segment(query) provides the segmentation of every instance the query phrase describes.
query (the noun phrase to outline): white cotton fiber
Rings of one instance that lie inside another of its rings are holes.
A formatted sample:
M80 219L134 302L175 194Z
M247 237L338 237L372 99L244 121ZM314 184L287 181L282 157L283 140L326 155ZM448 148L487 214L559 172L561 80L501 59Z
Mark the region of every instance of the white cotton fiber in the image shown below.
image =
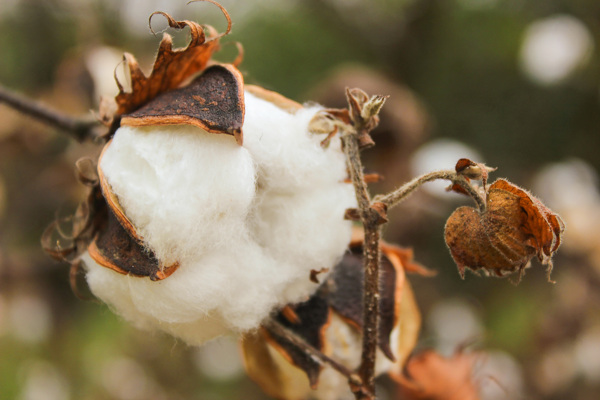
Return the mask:
M88 269L87 279L93 293L126 319L143 328L159 328L181 338L191 344L198 344L228 332L241 332L253 329L276 307L303 300L318 288L309 278L311 269L332 268L344 252L351 236L351 224L343 219L344 210L355 205L353 188L345 182L346 168L338 137L325 149L319 144L323 137L309 133L308 124L320 107L304 108L292 114L246 92L245 99L244 145L240 147L230 135L211 134L191 125L146 127L120 127L103 155L99 167L126 214L148 246L164 265L180 262L180 267L168 278L155 282L149 279L123 275L98 265L87 254L83 257Z

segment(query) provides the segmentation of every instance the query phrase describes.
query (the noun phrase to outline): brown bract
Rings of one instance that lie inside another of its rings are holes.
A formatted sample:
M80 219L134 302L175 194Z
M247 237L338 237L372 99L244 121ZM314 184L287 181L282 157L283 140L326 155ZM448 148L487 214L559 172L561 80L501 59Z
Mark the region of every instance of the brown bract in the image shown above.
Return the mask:
M242 145L242 127L244 115L243 80L240 72L234 66L225 64L211 66L189 84L184 87L165 92L138 109L122 117L120 126L152 126L186 124L194 125L210 133L221 133L233 135L238 143Z
M127 52L123 57L129 71L132 89L128 93L118 81L119 93L115 99L117 106L115 124L122 126L145 126L191 124L211 133L221 133L233 135L238 143L242 145L242 127L244 116L243 77L236 67L241 61L241 55L231 64L215 64L210 58L220 47L218 39L231 31L231 20L224 7L211 0L205 0L217 5L228 20L228 27L225 33L219 35L214 28L189 21L177 21L164 12L154 12L150 18L157 14L164 16L171 28L178 29L190 28L191 40L187 47L180 49L172 49L172 37L165 33L159 47L152 71L149 76L145 76L134 57Z
M548 277L552 268L551 258L560 245L564 225L560 217L547 208L536 198L526 191L503 179L498 179L487 190L486 210L482 212L470 207L460 207L448 219L445 230L445 238L452 256L458 267L460 275L464 278L464 271L466 267L474 271L481 270L502 276L519 271L519 279L532 258L536 256L542 264L548 265Z
M120 91L116 98L118 107L117 114L122 115L132 112L161 93L179 87L190 77L206 68L212 56L219 48L219 40L220 36L214 28L207 26L208 38L200 24L192 21L177 21L167 14L162 12L155 12L150 17L150 21L155 14L163 15L172 29L183 29L189 26L191 38L190 42L186 48L174 50L172 37L165 33L159 47L155 62L150 76L146 77L142 71L135 57L129 53L125 53L124 60L127 64L131 79L131 92L125 92L123 87L117 81ZM228 28L225 34L229 33L231 26L230 17L223 7L211 1L221 8L228 21Z

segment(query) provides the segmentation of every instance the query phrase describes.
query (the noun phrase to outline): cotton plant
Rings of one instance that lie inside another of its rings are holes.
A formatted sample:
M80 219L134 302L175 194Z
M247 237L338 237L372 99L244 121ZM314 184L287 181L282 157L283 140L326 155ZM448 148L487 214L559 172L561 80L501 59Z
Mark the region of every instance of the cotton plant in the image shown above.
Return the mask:
M360 157L361 150L375 144L369 133L376 127L386 96L370 96L359 89L347 89L348 108L332 109L314 104L303 105L261 87L246 84L238 68L241 57L230 63L218 63L212 57L232 27L228 13L219 5L228 21L228 30L220 35L214 28L189 21L178 21L161 11L172 29L190 29L191 41L185 48L173 49L171 36L164 33L151 74L145 76L132 54L123 56L130 87L120 86L115 101L103 101L99 115L106 128L100 158L76 163L81 182L89 186L89 193L72 218L70 243L54 240L60 220L50 226L43 239L44 248L54 257L71 262L74 288L78 271L83 271L89 290L120 316L141 329L165 331L191 345L199 345L223 335L236 335L241 341L247 372L270 396L287 399L375 398L374 376L387 373L403 385L410 381L412 393L428 393L428 388L420 388L417 375L408 380L404 367L417 341L421 318L406 272L433 274L413 261L412 251L381 241L381 227L388 222L387 212L428 181L440 179L451 181L450 190L472 197L477 207L461 207L450 217L445 230L446 242L463 278L465 269L500 276L518 273L519 280L535 255L551 271L553 254L558 250L564 226L560 218L529 193L502 178L488 186L488 176L494 169L467 159L458 160L454 168L422 175L388 194L371 197Z
M49 240L57 223L49 228L44 243L51 255L71 262L74 275L82 269L92 294L107 304L114 312L141 329L165 331L193 346L224 335L237 335L242 342L248 372L270 395L289 398L353 396L342 373L304 356L305 346L313 346L321 355L343 359L336 367L346 368L348 378L360 363L362 280L361 234L345 214L358 206L340 136L335 134L329 110L317 104L303 105L261 87L245 84L236 64L220 64L210 56L219 49L220 33L189 21L177 21L162 12L172 28L190 28L191 42L184 49L173 49L171 36L164 34L151 75L143 75L133 55L124 56L131 88L121 86L113 105L104 101L99 112L107 130L99 160L77 162L80 180L90 187L88 196L73 217L73 241L71 246ZM412 292L405 280L404 270L424 271L412 263L412 255L386 246L387 277L397 276L382 286L387 317L382 327L377 373L399 372L416 341L421 320ZM282 378L277 380L267 371L270 364ZM344 256L352 244L356 254ZM301 344L293 342L295 335L303 339Z

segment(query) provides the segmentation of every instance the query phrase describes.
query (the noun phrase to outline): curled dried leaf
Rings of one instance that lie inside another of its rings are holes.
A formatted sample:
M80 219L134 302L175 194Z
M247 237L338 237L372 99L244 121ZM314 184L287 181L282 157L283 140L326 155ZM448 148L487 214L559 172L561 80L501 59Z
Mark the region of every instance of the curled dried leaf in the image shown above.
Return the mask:
M98 182L90 188L85 200L79 206L73 215L65 218L61 218L57 217L46 229L42 235L41 242L43 250L57 260L72 263L87 247L92 240L98 228L103 222L106 206Z
M465 267L474 271L481 270L501 276L516 272L521 276L532 257L537 256L541 263L548 266L548 280L552 269L551 257L559 247L564 226L560 217L546 207L536 198L526 191L503 179L498 179L487 190L487 210L481 212L470 207L461 207L452 214L446 223L445 240L458 267L460 275L464 277Z
M96 166L93 160L89 158L85 157L76 161L76 168L78 180L83 184L87 186L95 186L98 182L99 178Z

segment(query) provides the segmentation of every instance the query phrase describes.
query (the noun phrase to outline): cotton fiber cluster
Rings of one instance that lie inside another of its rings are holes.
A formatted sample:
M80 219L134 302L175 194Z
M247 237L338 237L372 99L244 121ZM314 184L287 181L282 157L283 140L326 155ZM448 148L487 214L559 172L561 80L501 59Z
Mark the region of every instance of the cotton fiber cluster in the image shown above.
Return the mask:
M242 332L253 329L276 307L303 300L317 289L317 285L309 280L310 270L333 267L347 248L351 233L351 224L343 219L345 210L356 205L351 184L344 183L347 173L339 138L335 138L327 148L320 146L322 136L311 134L308 129L309 122L320 108L316 106L305 107L292 114L247 92L245 96L245 116L242 147L229 135L208 133L192 125L119 128L101 158L99 167L139 235L165 266L179 261L180 266L170 277L160 281L120 274L97 264L86 253L83 258L87 267L87 279L92 292L126 319L143 328L160 328L195 345L228 332Z

